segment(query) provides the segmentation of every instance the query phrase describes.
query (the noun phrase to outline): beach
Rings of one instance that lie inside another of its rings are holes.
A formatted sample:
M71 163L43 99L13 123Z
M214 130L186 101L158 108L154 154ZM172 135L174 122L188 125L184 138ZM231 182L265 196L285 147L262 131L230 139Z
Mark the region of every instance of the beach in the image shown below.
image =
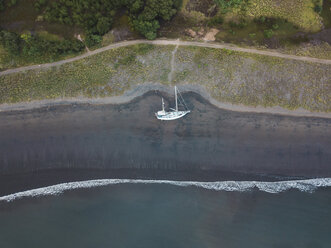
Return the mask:
M211 181L232 180L251 180L274 181L285 179L295 179L325 177L331 177L331 169L329 165L331 158L331 122L329 118L325 118L231 111L218 108L199 95L193 92L184 93L184 97L192 112L186 117L176 121L164 122L157 120L153 114L161 108L161 97L164 97L167 107L172 107L174 103L173 95L154 90L135 98L128 103L116 104L100 104L74 103L29 109L6 111L0 112L0 129L1 133L0 148L0 194L4 195L20 191L71 181L107 178L157 179L170 180Z

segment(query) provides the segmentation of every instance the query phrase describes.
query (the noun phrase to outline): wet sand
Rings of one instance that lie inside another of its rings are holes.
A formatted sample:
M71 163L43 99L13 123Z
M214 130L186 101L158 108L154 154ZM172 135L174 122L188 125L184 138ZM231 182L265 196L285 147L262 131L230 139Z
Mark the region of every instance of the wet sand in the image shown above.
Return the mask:
M192 111L190 115L176 121L158 121L153 114L160 108L160 92L153 91L135 99L130 103L118 105L104 105L74 104L0 113L0 195L8 193L63 182L101 178L133 178L212 181L218 180L251 179L276 180L278 176L282 178L301 177L299 178L331 177L331 120L326 118L295 117L267 114L233 112L217 108L195 93L186 93L184 97ZM174 98L164 94L166 105L173 105Z

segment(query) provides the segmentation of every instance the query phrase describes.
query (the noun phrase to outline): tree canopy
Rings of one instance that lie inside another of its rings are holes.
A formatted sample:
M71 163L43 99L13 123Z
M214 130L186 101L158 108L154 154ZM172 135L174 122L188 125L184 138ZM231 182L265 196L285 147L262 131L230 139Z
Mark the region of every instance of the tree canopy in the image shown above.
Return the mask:
M129 16L132 27L147 38L152 39L156 38L156 33L160 26L159 21L163 20L168 21L177 11L181 4L181 0L65 0L51 1L39 0L36 5L39 9L44 6L45 7L44 16L46 20L59 22L64 24L73 25L77 25L83 27L89 37L87 39L92 40L96 39L91 36L102 35L109 31L113 23L114 17L117 12L125 10Z
M0 43L6 50L9 54L13 56L22 55L29 58L33 60L37 59L41 57L47 56L51 58L55 58L61 55L69 54L78 52L84 49L84 44L78 40L62 40L52 41L45 39L38 35L32 35L29 33L25 33L21 35L11 32L4 30L0 30Z

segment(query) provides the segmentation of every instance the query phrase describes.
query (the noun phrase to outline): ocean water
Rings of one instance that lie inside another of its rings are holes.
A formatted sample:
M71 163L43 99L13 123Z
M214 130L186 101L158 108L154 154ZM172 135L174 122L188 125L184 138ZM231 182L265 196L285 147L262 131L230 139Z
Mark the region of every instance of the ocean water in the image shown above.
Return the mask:
M255 182L245 183L233 182L205 184L189 183L180 184L164 181L160 183L130 182L91 181L78 184L64 184L1 198L0 203L0 248L20 247L30 248L41 247L133 247L151 248L158 247L223 247L286 248L295 247L328 248L331 243L331 197L330 178L321 180L272 183L259 183Z

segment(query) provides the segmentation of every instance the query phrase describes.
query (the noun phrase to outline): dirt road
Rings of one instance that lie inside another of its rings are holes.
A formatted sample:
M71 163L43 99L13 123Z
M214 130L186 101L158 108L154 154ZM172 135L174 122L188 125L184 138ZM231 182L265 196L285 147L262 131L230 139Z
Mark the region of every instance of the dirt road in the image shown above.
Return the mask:
M227 49L235 51L244 52L262 55L269 56L278 57L287 59L291 59L309 62L315 63L330 64L331 66L331 60L314 58L310 57L306 57L284 54L278 52L259 50L251 48L243 48L228 44L207 43L191 41L169 40L156 40L152 41L146 40L134 40L132 41L125 41L109 45L84 54L79 56L51 63L21 67L19 68L10 69L0 72L0 76L9 74L19 72L40 68L47 68L60 65L71 62L90 56L112 49L122 47L138 44L168 45L191 46L204 47L222 49Z

